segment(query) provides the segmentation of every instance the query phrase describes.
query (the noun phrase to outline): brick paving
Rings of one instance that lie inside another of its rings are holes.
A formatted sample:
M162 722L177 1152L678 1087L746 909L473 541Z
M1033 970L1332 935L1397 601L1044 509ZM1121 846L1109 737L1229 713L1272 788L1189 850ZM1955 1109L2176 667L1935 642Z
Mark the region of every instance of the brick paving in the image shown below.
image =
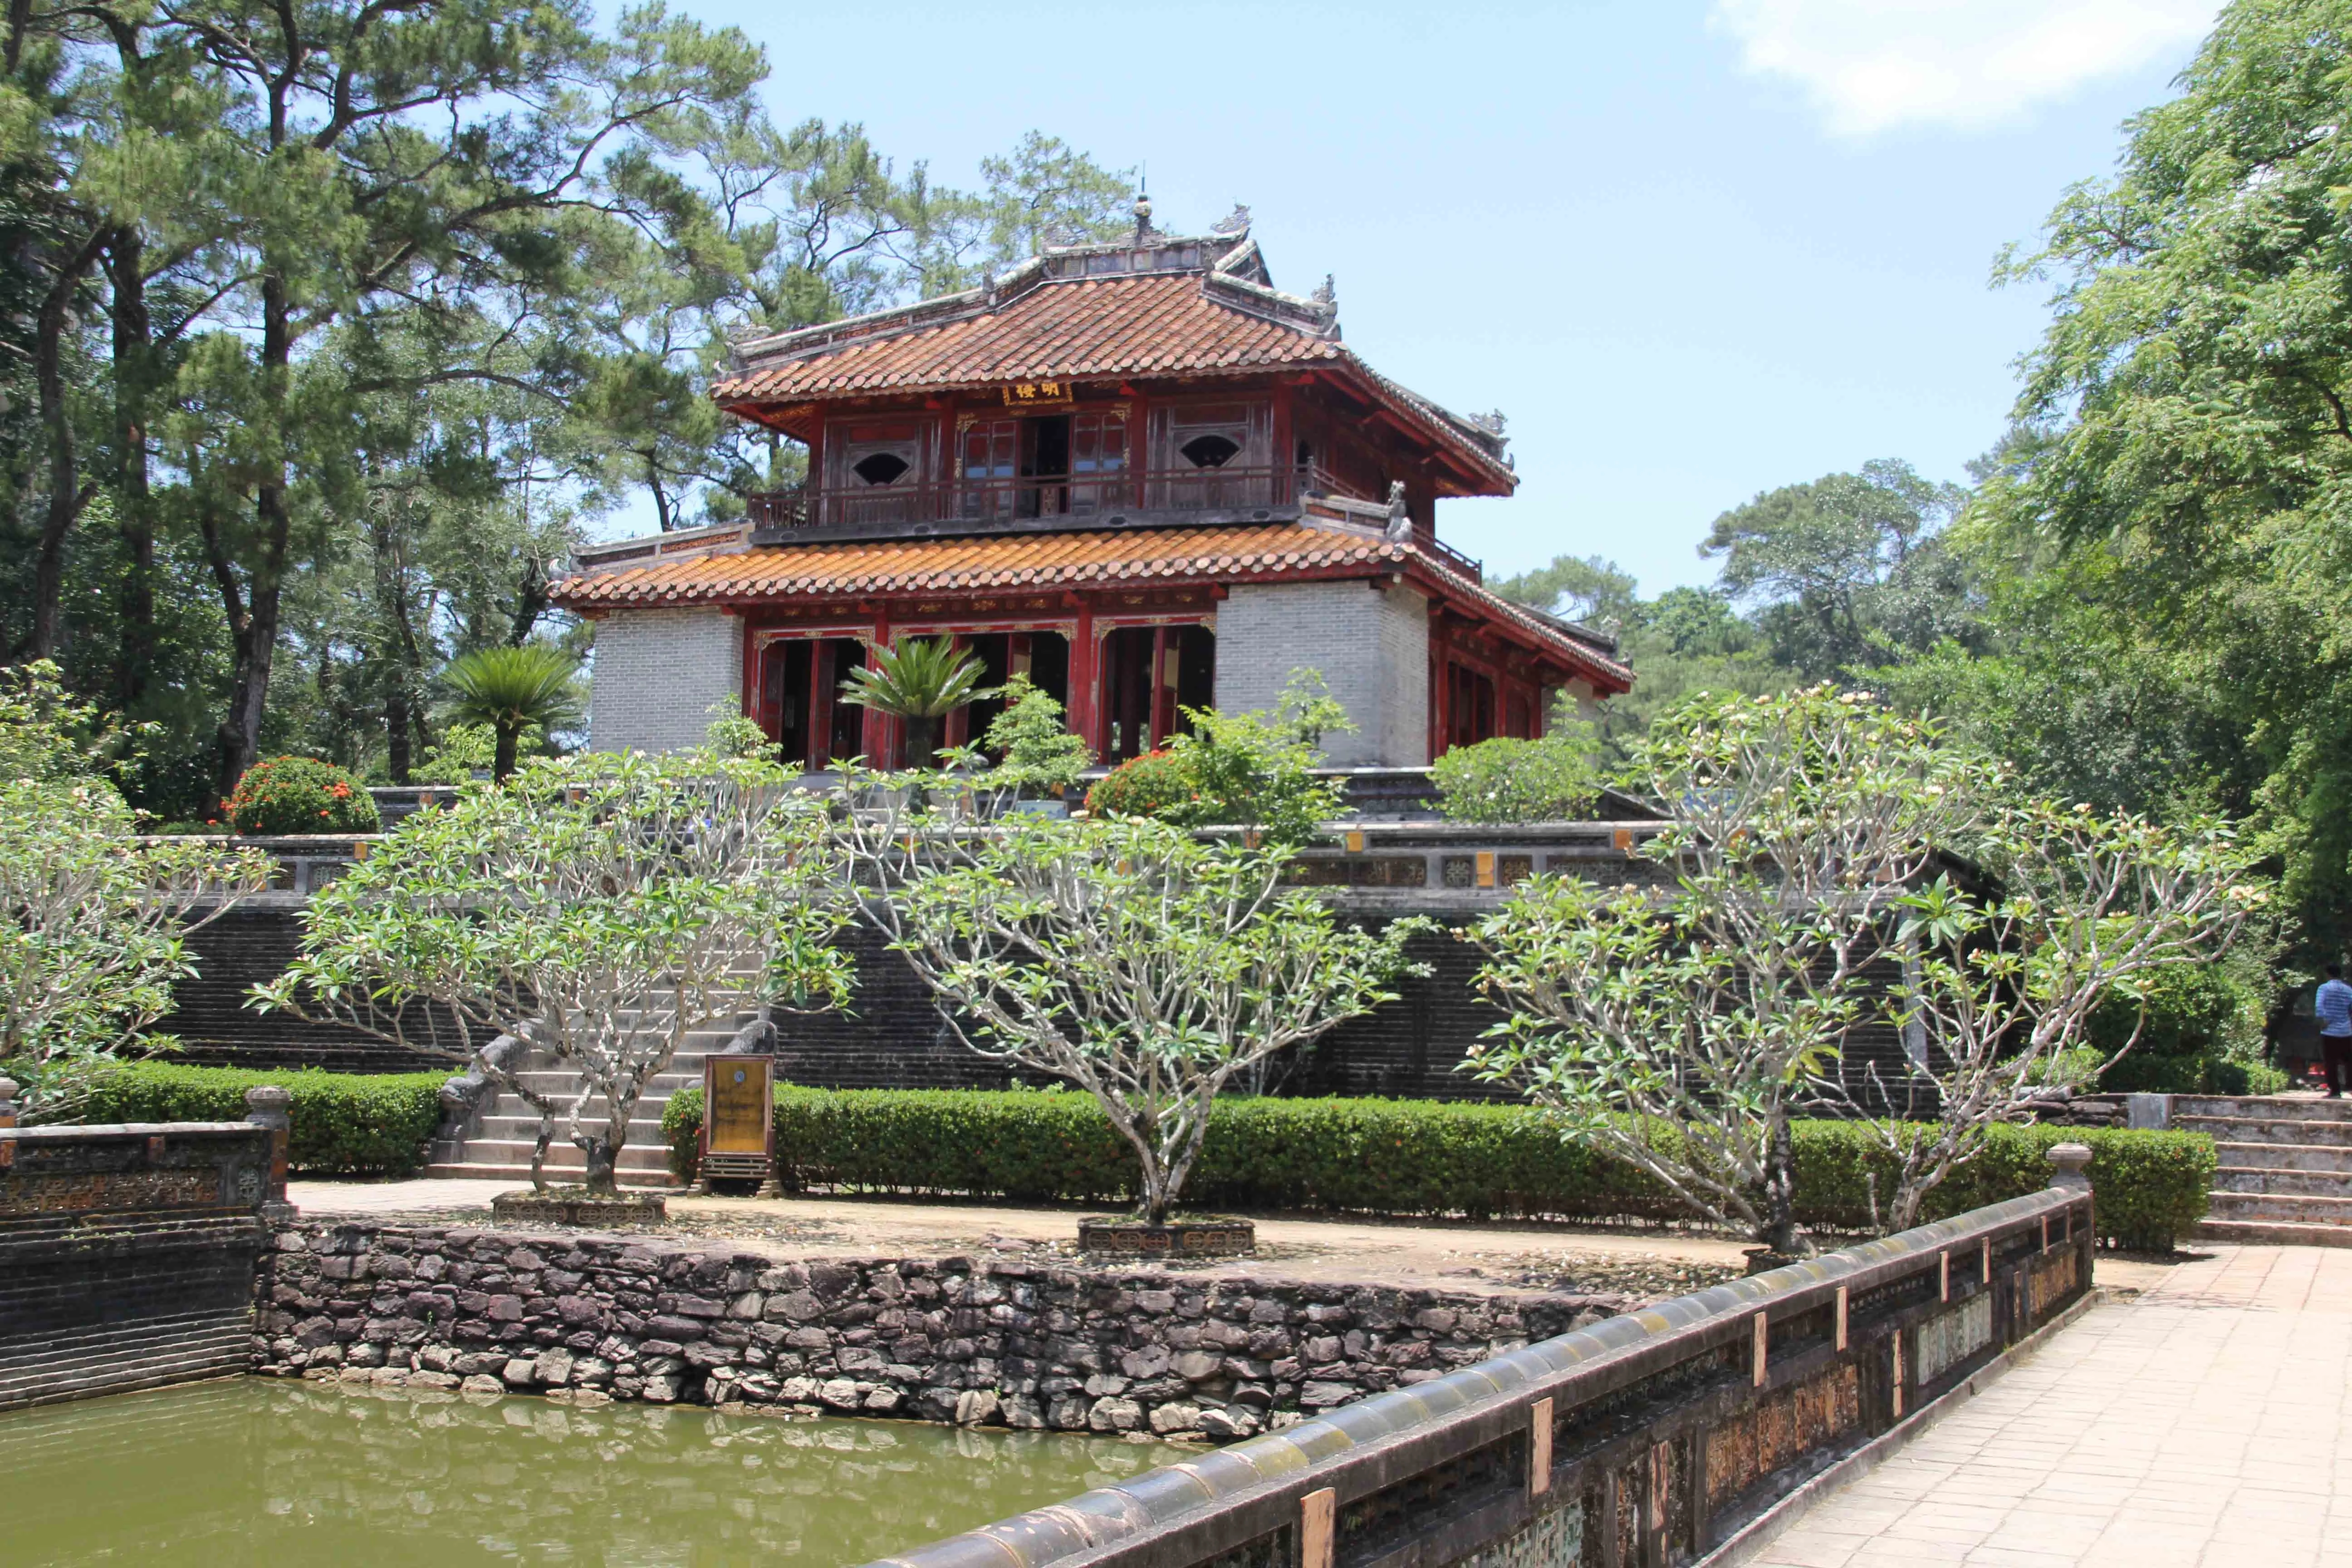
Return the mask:
M2176 1267L2136 1300L2104 1303L1879 1467L1831 1496L1748 1561L1749 1568L1845 1568L1944 1564L2048 1568L2117 1564L2137 1568L2352 1568L2352 1445L2344 1441L2352 1397L2352 1249L2221 1246L2210 1260Z

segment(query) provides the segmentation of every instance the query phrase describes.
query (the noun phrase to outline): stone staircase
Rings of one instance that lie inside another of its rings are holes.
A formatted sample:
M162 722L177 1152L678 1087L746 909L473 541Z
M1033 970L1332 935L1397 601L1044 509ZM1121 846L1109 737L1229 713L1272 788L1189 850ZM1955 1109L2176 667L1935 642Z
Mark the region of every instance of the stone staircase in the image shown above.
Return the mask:
M458 1134L436 1139L425 1173L432 1177L527 1180L540 1119L530 1106L510 1091L501 1089L488 1092ZM673 1187L659 1124L668 1100L677 1090L701 1085L704 1057L726 1050L740 1025L693 1031L668 1068L650 1080L637 1103L615 1172L624 1186ZM555 1099L575 1092L576 1074L553 1065L546 1056L535 1053L518 1068L518 1075L531 1090ZM544 1166L551 1181L577 1182L584 1171L583 1152L563 1141L562 1119ZM600 1096L589 1101L586 1119L602 1121L604 1102Z
M2244 1097L2174 1096L2170 1103L2170 1124L2175 1130L2208 1132L2214 1140L2219 1159L2208 1218L2198 1231L2200 1239L2352 1247L2352 1100L2330 1100L2312 1096Z

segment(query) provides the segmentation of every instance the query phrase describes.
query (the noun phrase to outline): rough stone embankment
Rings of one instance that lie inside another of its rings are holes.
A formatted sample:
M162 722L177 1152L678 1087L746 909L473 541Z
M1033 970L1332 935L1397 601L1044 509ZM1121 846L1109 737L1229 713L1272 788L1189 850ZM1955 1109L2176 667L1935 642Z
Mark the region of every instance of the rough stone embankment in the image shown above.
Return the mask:
M531 1392L580 1401L699 1402L1029 1427L1237 1438L1376 1392L1413 1384L1627 1310L1621 1295L1486 1295L1126 1270L1085 1270L981 1258L785 1261L737 1250L613 1237L384 1225L337 1225L286 1228L257 1276L256 1363L265 1373L446 1388Z

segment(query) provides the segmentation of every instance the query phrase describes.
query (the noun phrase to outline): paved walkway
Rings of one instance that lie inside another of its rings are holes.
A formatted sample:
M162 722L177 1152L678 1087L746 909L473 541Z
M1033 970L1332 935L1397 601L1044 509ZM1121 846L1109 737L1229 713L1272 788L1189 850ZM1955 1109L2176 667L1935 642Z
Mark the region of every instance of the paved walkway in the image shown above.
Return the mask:
M1549 1224L1426 1222L1275 1216L1258 1218L1258 1254L1226 1265L1195 1266L1198 1270L1478 1291L1536 1289L1620 1292L1643 1300L1674 1296L1736 1275L1745 1264L1742 1243L1680 1231L1581 1229ZM782 1257L936 1256L1008 1248L1030 1252L1069 1246L1084 1209L867 1197L799 1196L767 1200L705 1196L673 1191L667 1194L670 1233L738 1242L747 1249ZM488 1223L490 1198L520 1184L511 1180L419 1179L380 1183L295 1181L288 1194L304 1214L314 1217L399 1217L472 1224Z
M2136 1300L2103 1304L1871 1473L1826 1500L1751 1560L1751 1568L1846 1568L1945 1564L2053 1568L2116 1564L2135 1568L2352 1568L2352 1441L2346 1440L2352 1381L2352 1249L2211 1247L2212 1259L2169 1269Z

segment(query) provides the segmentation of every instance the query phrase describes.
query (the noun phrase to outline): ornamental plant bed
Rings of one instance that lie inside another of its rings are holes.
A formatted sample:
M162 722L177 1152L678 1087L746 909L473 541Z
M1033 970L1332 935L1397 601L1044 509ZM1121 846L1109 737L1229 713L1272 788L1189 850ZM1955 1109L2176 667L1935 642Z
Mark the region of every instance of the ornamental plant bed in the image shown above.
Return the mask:
M492 1199L493 1216L501 1221L596 1226L656 1224L666 1219L666 1200L661 1194L650 1193L598 1194L583 1187L555 1187L543 1192L522 1189L499 1194Z
M1178 1257L1193 1258L1247 1256L1255 1250L1255 1228L1251 1221L1227 1218L1175 1218L1160 1224L1126 1217L1099 1217L1081 1220L1079 1231L1080 1249L1087 1254L1161 1258Z

